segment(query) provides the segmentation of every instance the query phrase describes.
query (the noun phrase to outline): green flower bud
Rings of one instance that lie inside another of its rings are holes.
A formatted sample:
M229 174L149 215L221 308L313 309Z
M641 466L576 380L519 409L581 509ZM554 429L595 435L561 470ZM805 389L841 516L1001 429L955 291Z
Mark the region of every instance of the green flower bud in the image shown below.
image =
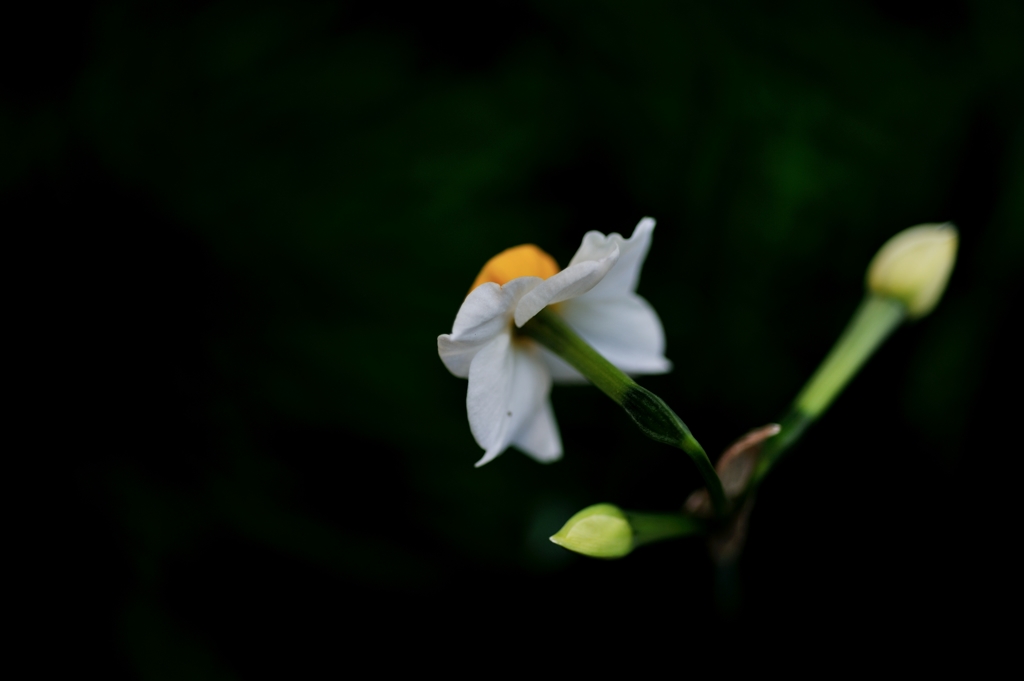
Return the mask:
M618 558L626 556L633 548L633 530L624 512L612 504L603 503L590 506L573 515L559 531L549 540L565 548L588 556L602 558Z
M943 293L954 265L958 243L958 232L951 223L938 224L925 224L909 228L894 236L885 243L872 260L867 273L867 286L870 292L882 297L897 299L906 306L909 317L916 318L928 314L935 306Z

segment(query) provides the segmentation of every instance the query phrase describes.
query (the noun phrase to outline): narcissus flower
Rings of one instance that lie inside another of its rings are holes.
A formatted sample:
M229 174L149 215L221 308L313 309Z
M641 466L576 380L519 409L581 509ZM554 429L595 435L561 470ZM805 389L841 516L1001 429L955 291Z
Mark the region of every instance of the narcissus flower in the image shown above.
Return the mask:
M568 266L560 271L552 257L533 245L516 246L501 253L486 263L455 318L452 333L438 336L438 352L446 367L457 377L468 378L467 407L471 432L485 453L476 465L481 466L497 457L511 445L542 462L558 460L562 454L561 440L549 397L552 381L579 382L585 379L564 361L517 330L549 305L579 336L619 369L633 375L665 373L672 365L664 356L664 332L656 312L636 291L640 272L649 249L655 220L644 217L628 240L616 233L588 232Z

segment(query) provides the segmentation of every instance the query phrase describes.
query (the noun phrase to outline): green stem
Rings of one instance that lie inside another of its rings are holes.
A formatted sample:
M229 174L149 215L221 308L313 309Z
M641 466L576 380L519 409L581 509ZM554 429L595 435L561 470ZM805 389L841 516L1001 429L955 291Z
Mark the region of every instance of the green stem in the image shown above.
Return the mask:
M776 462L783 452L798 440L813 420L806 414L792 407L788 414L779 422L780 430L776 435L766 440L760 454L757 467L748 485L748 492L754 490L761 480Z
M780 432L765 443L757 468L751 481L752 490L777 461L783 452L796 442L808 426L821 415L879 346L907 316L906 306L898 300L868 294L865 298L831 351L797 397L789 411L780 423Z
M695 463L707 486L716 514L723 517L727 511L727 502L720 480L706 453L685 424L662 399L642 387L598 353L574 332L564 320L549 309L544 309L519 330L525 335L539 342L567 362L624 409L645 435L660 442L683 449Z
M667 539L703 533L705 529L704 524L694 517L676 513L671 514L661 513L648 513L625 511L626 516L634 532L633 542L634 547Z
M620 405L629 389L636 384L630 377L613 365L577 335L561 317L545 308L520 329L521 333L539 342L578 370L594 385Z
M906 307L897 299L867 295L834 347L796 399L794 408L805 413L814 419L824 412L834 399L877 348L906 317Z

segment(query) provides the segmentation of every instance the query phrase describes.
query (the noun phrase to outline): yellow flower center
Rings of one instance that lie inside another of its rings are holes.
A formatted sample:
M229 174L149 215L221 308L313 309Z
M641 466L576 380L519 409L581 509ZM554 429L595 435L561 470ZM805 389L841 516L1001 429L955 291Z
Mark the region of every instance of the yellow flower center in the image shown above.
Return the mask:
M548 254L533 244L525 244L510 248L493 257L485 264L471 287L470 291L485 283L491 282L502 285L516 278L527 276L535 276L544 279L548 278L560 271L556 261Z

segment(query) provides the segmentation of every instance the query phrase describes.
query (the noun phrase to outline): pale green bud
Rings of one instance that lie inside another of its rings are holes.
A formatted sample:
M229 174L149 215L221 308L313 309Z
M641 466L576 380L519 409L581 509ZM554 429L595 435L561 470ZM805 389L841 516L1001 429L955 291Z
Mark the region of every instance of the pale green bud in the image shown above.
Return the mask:
M557 533L549 538L553 542L572 551L593 557L604 558L619 558L628 554L633 548L633 530L624 512L612 504L603 503L590 506L573 515Z
M951 223L938 224L924 224L909 228L897 234L887 241L877 253L869 266L867 274L867 286L869 291L879 296L897 299L906 306L909 317L914 318L926 315L934 308L944 291L955 261L958 244L958 232Z

